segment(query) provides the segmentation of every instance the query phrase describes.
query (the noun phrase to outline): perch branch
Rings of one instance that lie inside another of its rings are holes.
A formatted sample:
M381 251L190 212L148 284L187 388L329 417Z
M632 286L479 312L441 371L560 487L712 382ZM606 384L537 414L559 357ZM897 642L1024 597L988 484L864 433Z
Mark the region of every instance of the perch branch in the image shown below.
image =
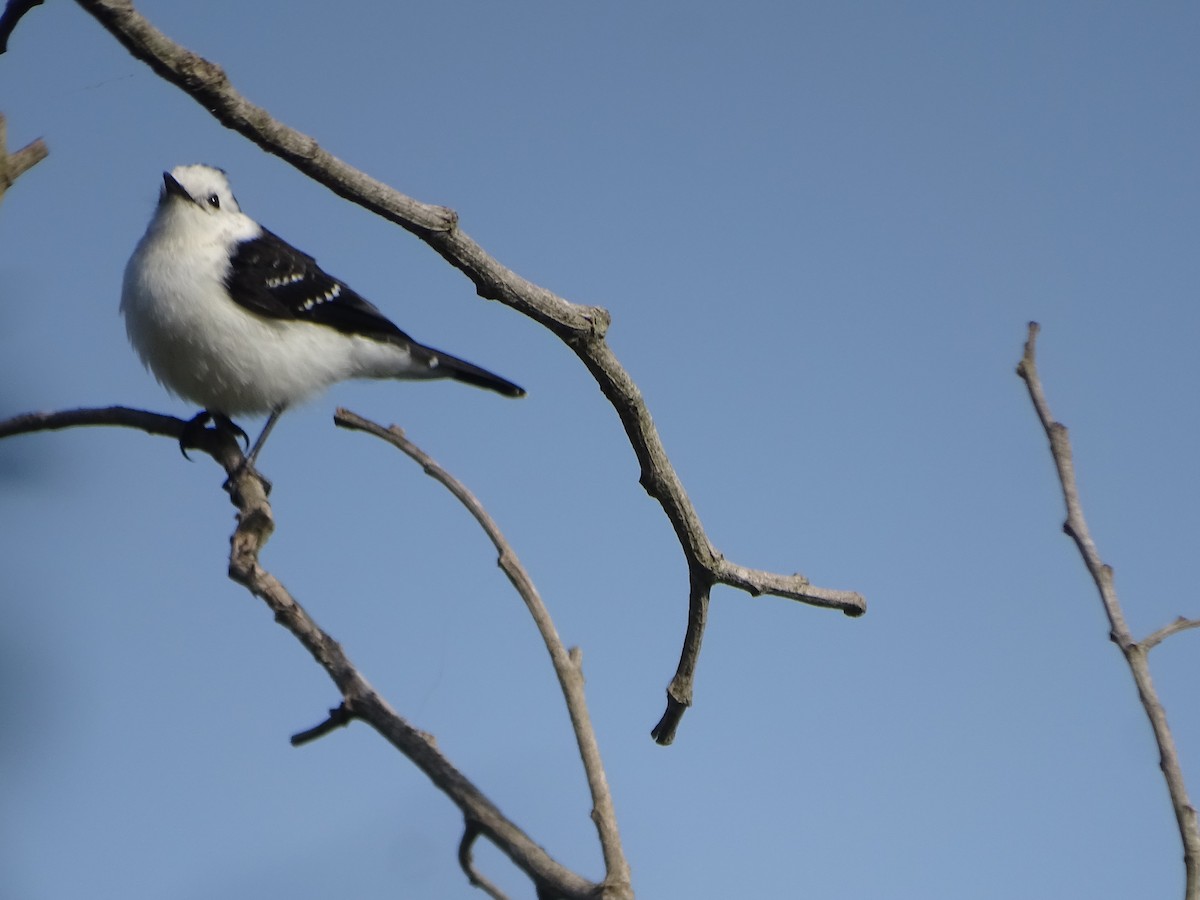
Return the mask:
M558 863L509 819L440 753L431 737L410 725L381 698L348 658L338 643L320 628L280 582L259 563L259 555L273 531L273 517L261 477L242 468L243 456L235 438L229 432L210 428L196 437L195 448L210 454L229 476L225 486L237 511L237 525L231 540L229 576L267 604L278 623L291 632L330 676L343 698L344 715L363 720L414 763L460 810L467 822L501 851L542 890L573 900L629 896L590 882ZM53 413L32 413L0 421L0 437L86 425L119 425L178 439L187 423L179 419L121 407L82 409ZM328 722L316 727L326 730Z
M641 484L663 509L676 534L691 571L702 571L712 580L756 595L773 595L858 616L866 611L865 599L856 592L815 588L803 576L778 574L732 565L713 546L663 447L641 393L604 340L610 315L602 308L574 304L525 279L498 262L458 227L458 215L447 208L422 203L402 194L331 155L312 138L281 123L237 92L221 67L187 50L161 33L134 9L129 0L76 0L134 55L163 77L183 90L228 128L233 129L340 196L412 232L472 281L479 296L499 301L539 322L566 343L586 366L617 413L641 466ZM670 699L679 713L691 703L691 684L700 640L686 641ZM689 631L704 628L694 602L689 613ZM670 743L671 733L657 731L659 743Z
M1190 804L1178 755L1165 713L1152 681L1148 663L1148 650L1171 633L1199 624L1182 618L1138 644L1132 637L1126 624L1115 588L1113 569L1104 563L1088 529L1080 500L1067 428L1052 417L1036 367L1036 341L1040 326L1032 321L1017 373L1025 382L1038 417L1048 438L1067 510L1064 532L1073 540L1097 588L1110 625L1110 636L1122 652L1130 668L1141 701L1149 720L1160 754L1160 767L1166 782L1183 844L1186 879L1185 900L1200 900L1200 830L1195 809Z
M119 406L104 408L85 408L54 412L38 412L24 414L0 421L0 439L11 436L83 426L119 426L141 430L149 434L180 439L186 422L177 418ZM196 447L208 452L216 458L213 447ZM205 434L216 434L209 429Z
M333 420L339 427L366 432L391 444L421 466L425 473L448 489L480 525L499 554L498 563L525 604L545 644L563 694L584 768L593 804L592 818L596 826L605 862L605 883L624 895L631 896L629 867L622 850L611 793L607 781L598 744L588 711L581 662L572 656L563 644L550 615L531 578L497 524L480 502L464 485L407 438L398 426L385 428L348 410L338 409Z

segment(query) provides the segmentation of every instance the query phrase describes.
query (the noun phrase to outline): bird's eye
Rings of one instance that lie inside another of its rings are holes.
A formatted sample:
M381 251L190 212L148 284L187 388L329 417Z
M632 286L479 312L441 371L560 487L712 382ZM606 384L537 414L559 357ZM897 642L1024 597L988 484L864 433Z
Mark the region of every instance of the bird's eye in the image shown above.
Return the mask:
M206 201L208 205L215 209L220 209L220 200L217 194L213 193L208 196Z

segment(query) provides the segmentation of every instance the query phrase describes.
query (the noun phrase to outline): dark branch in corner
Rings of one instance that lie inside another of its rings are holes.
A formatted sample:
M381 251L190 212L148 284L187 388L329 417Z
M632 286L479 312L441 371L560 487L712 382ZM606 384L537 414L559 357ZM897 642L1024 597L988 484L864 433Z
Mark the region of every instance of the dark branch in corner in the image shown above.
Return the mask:
M502 302L550 329L580 358L618 414L641 467L641 483L663 509L676 534L691 572L703 572L705 579L757 595L769 594L858 616L866 611L865 599L855 592L817 588L801 575L783 575L738 566L726 560L712 544L665 451L639 389L604 340L610 315L601 308L574 304L525 279L498 262L458 227L458 216L449 209L422 203L398 192L331 155L312 138L281 123L236 92L222 68L187 50L158 31L125 0L76 0L129 50L165 79L184 90L217 119L344 198L414 233L474 283L478 295ZM693 596L689 612L689 633L669 694L668 714L655 730L659 743L670 743L681 713L692 703L692 682L705 619Z
M43 0L8 0L0 17L0 55L8 50L8 42L19 21L24 15L35 7L42 4Z

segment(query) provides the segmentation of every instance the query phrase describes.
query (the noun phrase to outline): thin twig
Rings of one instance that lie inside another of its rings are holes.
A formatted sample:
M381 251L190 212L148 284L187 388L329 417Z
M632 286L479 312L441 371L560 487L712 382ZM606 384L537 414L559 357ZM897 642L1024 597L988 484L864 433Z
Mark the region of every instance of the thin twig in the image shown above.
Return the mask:
M49 152L45 143L40 137L14 153L7 153L7 125L5 116L0 113L0 200L22 174L47 157Z
M531 578L497 524L473 493L404 435L396 425L386 428L340 407L333 418L339 427L366 432L388 442L420 465L425 473L448 489L480 525L499 553L498 563L524 602L545 644L564 696L592 798L594 819L603 853L606 871L604 882L614 896L632 896L629 866L622 850L613 803L596 737L588 711L582 671L578 658L573 658L561 640L553 621Z
M1171 635L1187 630L1200 627L1200 620L1187 618L1180 616L1173 622L1161 628L1145 638L1140 643L1144 650L1149 651Z
M218 120L343 197L414 233L473 282L480 297L498 300L537 321L563 340L586 366L617 413L641 466L641 484L662 508L674 530L691 571L702 570L715 583L723 583L754 595L769 594L858 616L866 611L865 599L856 592L816 588L802 576L771 573L730 564L712 544L665 451L640 391L604 340L610 315L601 308L574 304L525 279L498 262L458 227L458 215L451 210L418 202L335 158L312 138L281 123L235 90L223 69L167 38L135 10L129 0L76 0L129 50L164 78L182 89ZM668 700L681 713L691 702L691 682L701 641L688 635ZM704 629L694 601L689 612L689 630Z
M337 642L317 625L277 578L259 564L259 555L275 527L263 480L242 465L243 455L235 437L226 430L208 429L197 436L195 447L211 455L229 476L225 486L237 511L237 526L231 540L229 576L265 602L279 624L292 633L325 670L341 694L347 713L366 722L414 763L461 811L470 822L538 886L551 885L557 894L571 900L594 900L599 897L625 898L625 894L611 893L561 865L508 818L438 750L432 739L397 714L358 671ZM32 413L0 421L0 437L86 425L116 425L178 439L187 423L179 419L121 407L82 409L53 413Z
M1130 668L1140 698L1149 720L1160 754L1160 767L1165 778L1183 844L1186 876L1185 900L1200 900L1200 831L1195 810L1189 801L1181 765L1165 712L1152 682L1147 658L1148 650L1169 634L1198 624L1181 619L1152 635L1141 643L1134 641L1126 624L1115 588L1112 568L1103 562L1088 529L1080 501L1067 428L1052 417L1036 367L1036 343L1039 327L1036 322L1030 322L1022 359L1016 372L1025 382L1038 417L1047 435L1068 512L1063 529L1074 541L1097 588L1109 622L1111 639L1121 650Z

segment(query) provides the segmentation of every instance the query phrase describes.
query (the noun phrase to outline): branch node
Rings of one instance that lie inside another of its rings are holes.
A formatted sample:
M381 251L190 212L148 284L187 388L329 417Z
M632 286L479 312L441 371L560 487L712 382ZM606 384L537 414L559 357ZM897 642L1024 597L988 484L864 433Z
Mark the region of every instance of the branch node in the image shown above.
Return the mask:
M222 67L196 54L189 54L180 60L180 70L188 86L198 89L202 88L208 91L216 90L228 82L228 77Z
M438 224L437 228L432 230L443 232L449 232L457 230L459 226L459 215L457 211L451 208L442 206L437 206L432 208L433 213L441 220Z

